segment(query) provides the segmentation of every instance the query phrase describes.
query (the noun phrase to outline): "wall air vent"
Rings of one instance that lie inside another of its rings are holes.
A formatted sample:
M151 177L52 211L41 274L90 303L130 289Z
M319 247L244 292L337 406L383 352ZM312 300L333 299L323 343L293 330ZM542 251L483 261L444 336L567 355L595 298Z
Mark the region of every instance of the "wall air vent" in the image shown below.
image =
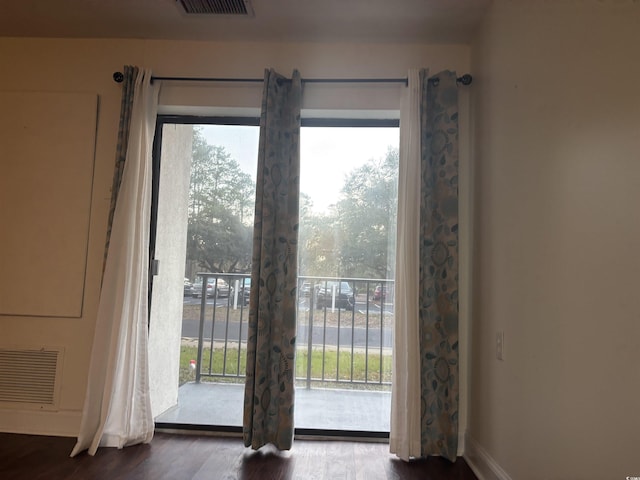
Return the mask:
M252 16L253 12L249 0L177 0L187 14L225 15L237 15Z
M58 405L59 390L62 361L62 349L53 347L44 348L24 348L14 349L0 348L0 407L4 407L40 409L56 409Z

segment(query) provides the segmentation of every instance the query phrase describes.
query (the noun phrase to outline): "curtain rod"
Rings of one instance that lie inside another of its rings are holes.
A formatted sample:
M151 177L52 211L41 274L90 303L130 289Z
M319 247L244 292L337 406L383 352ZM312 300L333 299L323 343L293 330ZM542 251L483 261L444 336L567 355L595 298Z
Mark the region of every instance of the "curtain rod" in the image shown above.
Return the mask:
M152 76L151 80L179 81L194 82L215 82L238 83L261 83L265 80L261 78L227 78L205 77L179 77L157 76ZM301 79L302 83L404 83L406 87L408 84L408 78L355 78L337 79L333 78L319 79L317 78L313 79ZM470 74L465 74L457 78L457 82L463 85L467 86L471 84L473 79ZM122 72L114 72L113 76L114 82L121 83L125 77ZM429 79L437 86L440 79L436 78Z

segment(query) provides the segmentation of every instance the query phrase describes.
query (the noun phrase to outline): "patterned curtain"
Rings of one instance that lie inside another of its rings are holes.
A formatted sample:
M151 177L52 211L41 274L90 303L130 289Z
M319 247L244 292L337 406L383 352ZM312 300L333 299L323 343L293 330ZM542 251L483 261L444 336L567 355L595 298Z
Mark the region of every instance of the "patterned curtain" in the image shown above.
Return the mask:
M111 193L111 200L107 226L107 232L103 262L103 276L106 263L110 242L114 215L119 191L122 180L127 151L135 87L135 81L138 76L139 67L131 66L124 66L124 77L122 85L121 110L117 142L116 156Z
M91 456L102 446L121 448L128 445L151 442L154 426L151 410L148 374L148 283L150 213L151 209L152 149L157 113L160 82L151 83L151 70L126 67L125 72L125 84L130 91L123 93L123 118L119 134L114 181L110 234L93 340L86 393L78 439L71 456L87 450Z
M440 455L454 461L457 454L458 424L458 192L458 126L457 85L455 72L442 72L430 79L425 78L427 72L421 71L422 92L421 109L421 182L420 231L419 336L420 340L422 456Z
M294 389L294 362L296 330L297 244L298 235L300 154L299 149L301 95L301 78L295 70L290 81L271 70L265 73L260 132L251 282L252 286L250 299L243 432L245 445L257 449L270 442L282 451L290 449L293 441Z
M455 72L441 72L430 79L426 70L412 69L409 73L409 85L403 96L401 112L396 275L393 375L390 444L390 451L404 460L432 455L440 455L454 461L457 454L458 422L458 161L457 89Z

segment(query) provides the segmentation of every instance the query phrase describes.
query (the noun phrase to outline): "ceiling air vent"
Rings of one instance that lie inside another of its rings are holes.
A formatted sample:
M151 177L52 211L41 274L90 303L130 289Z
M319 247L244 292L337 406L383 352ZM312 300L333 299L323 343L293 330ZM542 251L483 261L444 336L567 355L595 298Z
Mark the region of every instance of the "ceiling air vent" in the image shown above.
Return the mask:
M229 15L251 15L253 14L249 0L178 0L178 3L181 4L187 14Z

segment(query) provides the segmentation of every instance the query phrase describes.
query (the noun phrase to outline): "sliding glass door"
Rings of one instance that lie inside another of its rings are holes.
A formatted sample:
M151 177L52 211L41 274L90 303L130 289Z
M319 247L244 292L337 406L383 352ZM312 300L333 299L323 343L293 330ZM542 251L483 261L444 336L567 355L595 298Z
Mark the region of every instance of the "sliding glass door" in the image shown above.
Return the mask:
M301 431L336 431L388 433L389 427L394 281L395 223L397 198L398 122L342 121L338 124L305 120L301 132L301 183L298 273L298 322L296 357L296 427ZM153 288L151 330L155 321L163 324L156 336L164 335L165 355L176 356L170 385L158 383L166 402L177 399L156 421L163 426L225 429L239 432L241 428L251 264L251 250L259 128L256 119L161 117L157 147L158 171L156 239L159 250L154 253L160 262ZM170 283L161 278L164 273L172 276ZM166 304L168 298L174 298L173 308ZM181 228L168 228L180 220ZM180 184L183 198L176 198ZM175 265L168 271L162 265Z

